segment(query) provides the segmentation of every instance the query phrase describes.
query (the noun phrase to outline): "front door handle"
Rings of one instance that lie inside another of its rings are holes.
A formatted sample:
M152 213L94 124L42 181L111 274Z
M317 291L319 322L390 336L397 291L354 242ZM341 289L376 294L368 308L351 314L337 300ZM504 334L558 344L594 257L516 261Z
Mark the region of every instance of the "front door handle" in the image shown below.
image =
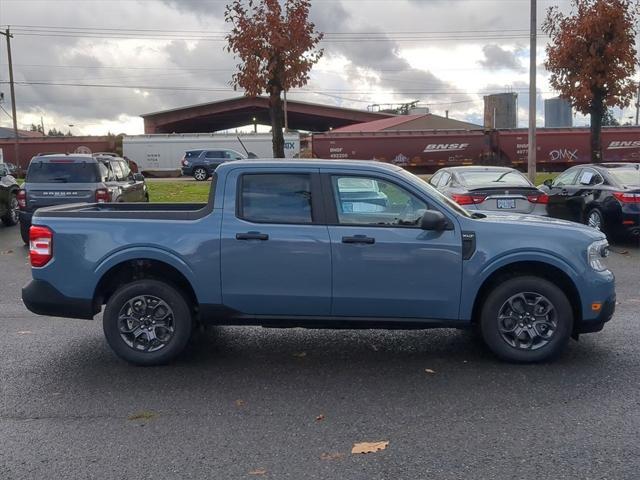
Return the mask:
M374 244L375 242L375 238L369 237L365 235L357 235L353 236L348 236L342 237L342 243L349 244Z
M236 235L236 239L239 240L258 240L265 241L269 239L269 235L267 234L263 234L259 232L249 232L245 233L237 233Z

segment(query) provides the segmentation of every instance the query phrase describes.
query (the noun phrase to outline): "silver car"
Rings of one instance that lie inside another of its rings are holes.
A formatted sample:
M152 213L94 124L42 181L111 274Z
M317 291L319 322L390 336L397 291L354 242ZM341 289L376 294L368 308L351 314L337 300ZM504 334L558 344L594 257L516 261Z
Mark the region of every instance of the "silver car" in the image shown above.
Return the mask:
M501 167L465 166L440 169L431 178L429 183L443 194L470 210L499 211L530 214L547 216L546 208L548 201L548 196L532 184L527 177L513 168Z

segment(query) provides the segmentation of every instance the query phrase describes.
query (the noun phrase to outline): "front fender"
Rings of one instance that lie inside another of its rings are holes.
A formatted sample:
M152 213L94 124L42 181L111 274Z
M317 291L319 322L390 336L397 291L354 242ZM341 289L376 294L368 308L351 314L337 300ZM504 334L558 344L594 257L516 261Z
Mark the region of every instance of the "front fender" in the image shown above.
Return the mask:
M563 271L577 287L582 273L558 254L545 250L533 250L529 249L518 251L518 250L506 252L486 263L481 255L474 255L470 261L465 263L464 270L460 311L460 319L471 320L475 301L480 290L485 281L494 273L500 269L509 265L524 262L546 264Z

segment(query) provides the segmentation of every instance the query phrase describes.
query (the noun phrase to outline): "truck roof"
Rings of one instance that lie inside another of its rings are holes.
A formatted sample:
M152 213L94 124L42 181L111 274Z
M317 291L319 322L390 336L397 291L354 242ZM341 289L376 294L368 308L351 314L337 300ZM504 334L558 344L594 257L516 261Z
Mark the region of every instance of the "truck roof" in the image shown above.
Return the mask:
M263 158L249 159L238 160L221 164L219 168L233 168L239 165L262 166L269 167L315 167L319 168L326 167L332 167L339 168L344 167L351 168L374 169L384 171L394 171L403 170L399 166L384 162L365 160L343 160L317 159Z

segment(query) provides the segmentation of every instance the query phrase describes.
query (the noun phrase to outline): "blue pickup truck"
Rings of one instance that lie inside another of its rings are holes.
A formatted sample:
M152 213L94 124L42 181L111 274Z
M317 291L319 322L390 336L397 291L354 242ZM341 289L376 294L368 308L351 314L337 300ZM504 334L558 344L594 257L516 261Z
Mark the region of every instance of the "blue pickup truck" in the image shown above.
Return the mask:
M558 355L572 336L601 330L615 311L614 275L606 268L607 242L602 232L568 221L516 214L468 212L417 177L396 166L374 162L315 160L241 160L222 164L215 172L207 204L160 204L94 203L41 208L34 214L29 238L33 280L22 291L23 301L32 312L43 315L91 319L103 309L103 328L107 341L117 355L134 364L149 365L167 363L182 352L197 324L248 325L319 328L474 328L497 357L513 362L539 362Z

